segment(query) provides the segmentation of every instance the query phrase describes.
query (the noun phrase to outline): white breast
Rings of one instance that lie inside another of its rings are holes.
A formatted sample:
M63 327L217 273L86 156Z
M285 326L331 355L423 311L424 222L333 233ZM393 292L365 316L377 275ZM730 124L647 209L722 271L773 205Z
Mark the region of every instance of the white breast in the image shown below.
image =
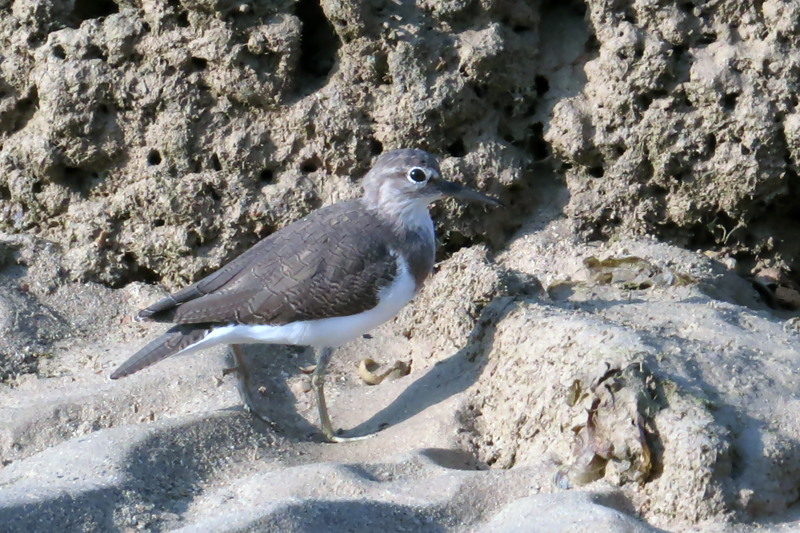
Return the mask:
M247 344L256 343L297 345L319 347L337 347L357 338L394 317L415 296L415 282L409 271L406 261L398 254L397 259L397 275L391 284L379 291L378 305L370 310L354 315L296 322L284 325L232 325L215 328L202 340L178 353L184 354L190 353L219 344Z

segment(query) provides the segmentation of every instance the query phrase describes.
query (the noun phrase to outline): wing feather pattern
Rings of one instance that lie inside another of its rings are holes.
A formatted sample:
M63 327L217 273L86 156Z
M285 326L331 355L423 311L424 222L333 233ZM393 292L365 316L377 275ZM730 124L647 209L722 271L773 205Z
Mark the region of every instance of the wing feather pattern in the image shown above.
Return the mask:
M139 319L152 319L182 324L202 323L283 324L294 321L356 314L376 306L380 287L390 284L396 273L396 260L390 247L397 238L387 224L363 208L359 202L355 200L320 209L264 239L236 259L208 277L158 302L139 313Z

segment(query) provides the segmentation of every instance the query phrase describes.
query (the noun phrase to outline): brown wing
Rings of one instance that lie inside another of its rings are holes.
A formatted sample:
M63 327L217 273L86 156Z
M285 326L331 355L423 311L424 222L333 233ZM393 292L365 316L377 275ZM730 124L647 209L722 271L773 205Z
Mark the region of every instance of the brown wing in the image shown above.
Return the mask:
M208 323L258 323L277 324L333 316L347 316L370 309L377 304L379 289L391 283L396 273L396 259L390 249L396 238L389 226L363 208L358 200L321 208L302 220L290 225L261 241L241 256L207 278L157 303L140 313L141 318L151 317L181 324Z

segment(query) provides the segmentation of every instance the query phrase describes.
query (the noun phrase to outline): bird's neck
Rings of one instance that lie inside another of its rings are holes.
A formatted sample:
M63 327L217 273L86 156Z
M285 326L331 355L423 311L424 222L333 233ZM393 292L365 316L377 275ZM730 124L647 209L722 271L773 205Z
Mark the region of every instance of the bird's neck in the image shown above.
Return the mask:
M362 200L367 209L375 214L378 218L387 222L391 227L397 239L396 244L396 250L406 258L410 272L414 278L417 292L421 289L423 284L431 272L435 261L436 243L433 223L428 208L428 204L421 200L396 201L382 205L372 205Z
M400 237L409 233L418 233L422 235L425 241L435 248L435 240L433 224L429 211L429 204L421 199L400 199L394 198L384 201L371 201L367 198L361 198L366 207L380 218L391 224Z

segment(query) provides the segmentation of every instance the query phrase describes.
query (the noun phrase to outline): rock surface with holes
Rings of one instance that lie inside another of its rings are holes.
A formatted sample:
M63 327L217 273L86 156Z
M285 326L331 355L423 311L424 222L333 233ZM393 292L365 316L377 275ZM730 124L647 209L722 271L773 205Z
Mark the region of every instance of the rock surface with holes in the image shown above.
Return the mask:
M796 291L780 270L792 265L797 233L786 218L793 210L800 131L796 97L798 10L791 2L610 2L318 0L241 1L223 0L0 0L0 527L15 531L122 530L332 530L490 531L534 525L546 531L789 531L798 529L800 429L797 423L800 346L797 317L761 301L775 283ZM504 199L506 211L446 202L433 208L440 251L435 272L420 295L396 319L336 352L327 389L333 421L352 434L379 432L375 439L337 446L320 442L315 403L302 370L313 362L309 349L248 346L256 404L274 422L267 425L243 413L221 349L166 360L125 380L109 381L108 373L163 328L131 322L132 313L222 265L257 240L320 206L358 195L358 179L380 152L400 146L422 147L440 156L446 176ZM410 375L369 387L356 376L358 362L368 357L385 366L410 361ZM617 233L659 234L696 247L721 246L704 254ZM738 263L769 263L754 287L734 272ZM584 243L585 234L613 239Z
M580 94L558 103L546 137L558 157L572 166L566 176L572 195L568 210L586 234L608 236L618 231L657 235L697 247L712 247L743 260L743 271L751 270L759 260L796 271L800 241L786 230L797 208L798 162L796 143L798 92L797 71L800 66L800 8L797 3L770 0L760 3L719 2L629 3L588 2L588 18L597 41L584 68L588 82Z
M480 240L497 247L517 222L514 215L530 204L525 195L532 173L524 148L542 123L535 115L535 66L539 13L524 2L469 6L432 4L418 11L413 5L379 2L372 4L304 1L271 3L201 2L147 2L140 6L110 1L46 3L19 0L0 24L3 59L0 69L0 231L34 232L64 248L68 278L120 286L130 281L160 281L173 289L212 271L256 241L323 204L358 195L357 178L367 170L373 157L385 149L415 145L445 156L443 167L449 177L501 196L512 187L516 209L477 216L481 207L447 205L436 209L444 255Z

